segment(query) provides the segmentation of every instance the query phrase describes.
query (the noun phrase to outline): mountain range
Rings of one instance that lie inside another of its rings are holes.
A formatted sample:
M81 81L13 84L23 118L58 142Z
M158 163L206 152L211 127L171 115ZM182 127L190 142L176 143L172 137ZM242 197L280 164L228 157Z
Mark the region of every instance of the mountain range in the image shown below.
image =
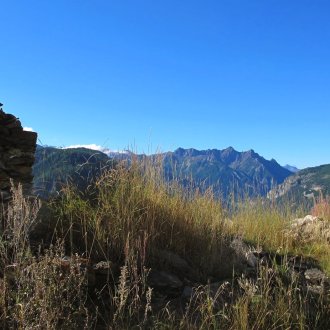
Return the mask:
M214 193L219 196L226 197L231 193L243 195L254 196L260 195L265 196L270 189L278 184L282 183L292 172L279 165L274 159L268 161L253 150L242 152L238 152L234 148L230 147L223 150L212 149L206 150L186 149L180 148L174 151L163 154L163 162L165 177L169 180L177 180L185 186L196 186L203 190L212 187Z
M153 160L161 158L165 180L171 181L175 180L185 187L198 188L203 192L211 187L216 196L226 198L229 194L255 196L266 196L270 189L283 182L292 172L278 164L274 159L267 160L252 150L240 152L231 147L222 150L213 149L205 150L187 149L179 148L173 152L154 155L136 155L139 159L146 158ZM62 185L68 181L77 183L79 187L84 188L88 183L90 179L100 174L102 169L111 168L113 164L110 159L117 161L131 158L134 154L127 152L113 152L106 154L100 151L83 148L57 149L59 148L37 146L36 158L33 170L34 176L34 189L36 193L46 196L59 190Z
M283 183L275 187L268 193L268 197L279 201L284 200L284 201L291 200L295 202L314 202L320 195L325 196L330 194L330 164L326 164L328 165L323 165L304 169L287 178Z

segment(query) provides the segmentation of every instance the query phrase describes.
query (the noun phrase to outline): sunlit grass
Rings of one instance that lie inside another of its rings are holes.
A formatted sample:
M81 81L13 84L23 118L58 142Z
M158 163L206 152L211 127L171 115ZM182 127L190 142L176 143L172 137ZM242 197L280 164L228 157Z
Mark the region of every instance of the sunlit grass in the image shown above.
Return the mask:
M329 315L329 301L320 299L312 304L307 296L298 288L297 279L290 276L285 264L270 268L264 265L258 268L257 278L253 280L234 273L230 267L232 255L229 245L233 238L240 237L256 249L278 254L282 256L297 255L312 257L330 274L330 244L317 238L305 243L288 234L290 223L298 214L287 205L278 206L262 199L241 201L227 209L209 190L204 194L194 190L188 191L182 189L177 182L165 183L158 160L134 160L131 165L120 164L112 170L105 172L82 193L72 186L65 187L58 197L43 207L39 215L39 225L36 221L39 204L27 202L18 189L1 232L1 265L0 274L7 274L1 277L0 321L3 327L31 328L41 326L39 320L50 329L59 329L62 325L73 328L90 327L98 320L107 328L124 329L136 327L162 329L304 329L324 325ZM165 266L159 257L160 251L172 251L189 262L200 285L181 314L167 306L156 312L152 310L153 289L148 288L146 279L150 270ZM120 273L115 281L109 280L106 286L92 299L88 297L86 273L79 268L78 261L81 256L89 260L108 260L119 264ZM39 237L40 245L45 233L37 231L46 223L53 244L36 253L31 250L28 237ZM220 287L216 294L210 292L208 285L210 278L228 280L229 286ZM58 261L63 255L72 256L73 263L65 274ZM220 306L217 298L225 293L231 298ZM106 291L108 301L104 306L99 302ZM105 310L99 311L95 306L96 300L101 307ZM15 284L8 279L14 277Z

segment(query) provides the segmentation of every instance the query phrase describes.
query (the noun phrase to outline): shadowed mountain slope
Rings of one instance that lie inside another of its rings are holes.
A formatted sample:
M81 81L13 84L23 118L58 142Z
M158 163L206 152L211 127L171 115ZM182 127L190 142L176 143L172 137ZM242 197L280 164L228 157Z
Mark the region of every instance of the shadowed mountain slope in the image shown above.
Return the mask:
M200 151L195 149L186 149L180 148L172 152L165 153L163 162L166 177L170 180L175 179L185 185L199 186L202 190L211 187L215 193L224 197L233 192L236 194L248 194L249 196L264 195L274 186L284 181L292 173L278 164L274 159L268 161L252 150L244 152L239 152L230 146L229 148L222 150L213 149Z
M292 200L296 202L313 201L313 199L320 196L321 193L324 197L325 196L330 194L330 164L315 167L307 168L298 172L292 176L288 178L281 184L270 191L268 195L269 198L274 198L278 200L288 199Z
M74 183L79 189L83 190L87 188L88 184L100 174L103 170L112 168L114 161L102 152L83 148L71 149L61 149L50 147L44 147L38 146L35 155L35 162L33 168L34 181L33 184L35 193L42 197L46 198L60 190L63 185L67 183Z

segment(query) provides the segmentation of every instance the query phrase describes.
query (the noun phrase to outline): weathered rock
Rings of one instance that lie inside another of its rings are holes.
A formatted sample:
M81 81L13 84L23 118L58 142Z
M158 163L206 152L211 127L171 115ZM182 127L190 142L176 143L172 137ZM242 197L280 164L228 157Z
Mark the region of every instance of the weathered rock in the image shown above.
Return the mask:
M31 188L33 176L32 175L32 166L34 162L34 155L36 147L37 133L24 131L19 120L14 115L3 113L5 112L0 108L0 202L7 202L10 198L10 192L11 184L10 180L12 179L14 184L21 183L23 186L23 190L25 193L29 193Z
M289 235L295 239L307 242L322 240L325 240L330 243L330 222L321 218L312 215L308 215L303 218L296 219L291 222L290 226L291 227L287 229L286 234Z
M178 255L170 251L164 250L159 250L154 254L156 254L158 259L165 269L169 269L169 270L174 272L178 275L182 277L187 278L191 280L197 280L198 278L198 274L196 270L184 259Z
M184 299L188 299L188 300L192 298L196 292L196 289L192 287L188 286L185 286L182 293L182 298Z
M93 269L96 274L100 275L119 274L119 269L118 265L110 261L101 261L96 264L93 265Z
M230 246L234 251L235 253L233 262L238 266L240 266L247 265L248 267L255 268L257 267L259 261L257 257L254 255L253 251L242 239L236 238L231 242Z
M304 226L309 224L314 223L319 221L319 218L315 216L310 215L307 215L303 218L299 218L294 220L291 225L292 228Z
M115 282L118 277L119 277L120 273L120 268L117 264L110 261L100 261L92 266L92 268L88 271L93 274L91 275L94 277L95 283L94 281L94 286L100 288L110 282Z
M324 292L324 287L320 285L307 285L307 292L310 294L319 296L323 294Z
M312 268L305 271L304 275L306 279L309 282L313 284L320 284L327 280L327 277L324 272L316 268Z
M312 294L321 295L329 295L330 293L330 280L326 275L324 272L317 268L313 268L306 270L304 273L304 277L307 283L307 291Z
M176 296L180 294L183 288L183 283L179 278L179 277L169 272L152 270L149 274L147 280L147 284L154 289L162 292L166 292L167 295L172 296Z
M232 278L233 274L239 274L247 272L254 272L258 264L259 260L254 254L254 249L250 248L241 238L236 238L225 240L222 245L218 252L216 260L213 260L209 263L213 266L209 268L207 275L208 279L212 281L222 280L226 280Z
M287 260L287 266L297 272L304 272L307 270L317 267L317 262L315 259L306 257L298 256L289 256ZM282 262L278 262L278 264L283 264L283 260L280 261Z

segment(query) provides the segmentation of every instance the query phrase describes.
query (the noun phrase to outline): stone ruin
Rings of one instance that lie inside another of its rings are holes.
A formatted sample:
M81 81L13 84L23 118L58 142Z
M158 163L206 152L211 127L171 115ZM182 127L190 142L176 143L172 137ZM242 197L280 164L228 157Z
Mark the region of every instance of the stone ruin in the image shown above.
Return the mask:
M33 175L32 177L32 168L34 161L36 147L37 133L34 132L24 131L20 121L13 115L5 113L1 108L2 104L0 102L0 204L6 204L11 198L11 181L15 184L21 183L23 188L24 193L28 194L31 192Z

